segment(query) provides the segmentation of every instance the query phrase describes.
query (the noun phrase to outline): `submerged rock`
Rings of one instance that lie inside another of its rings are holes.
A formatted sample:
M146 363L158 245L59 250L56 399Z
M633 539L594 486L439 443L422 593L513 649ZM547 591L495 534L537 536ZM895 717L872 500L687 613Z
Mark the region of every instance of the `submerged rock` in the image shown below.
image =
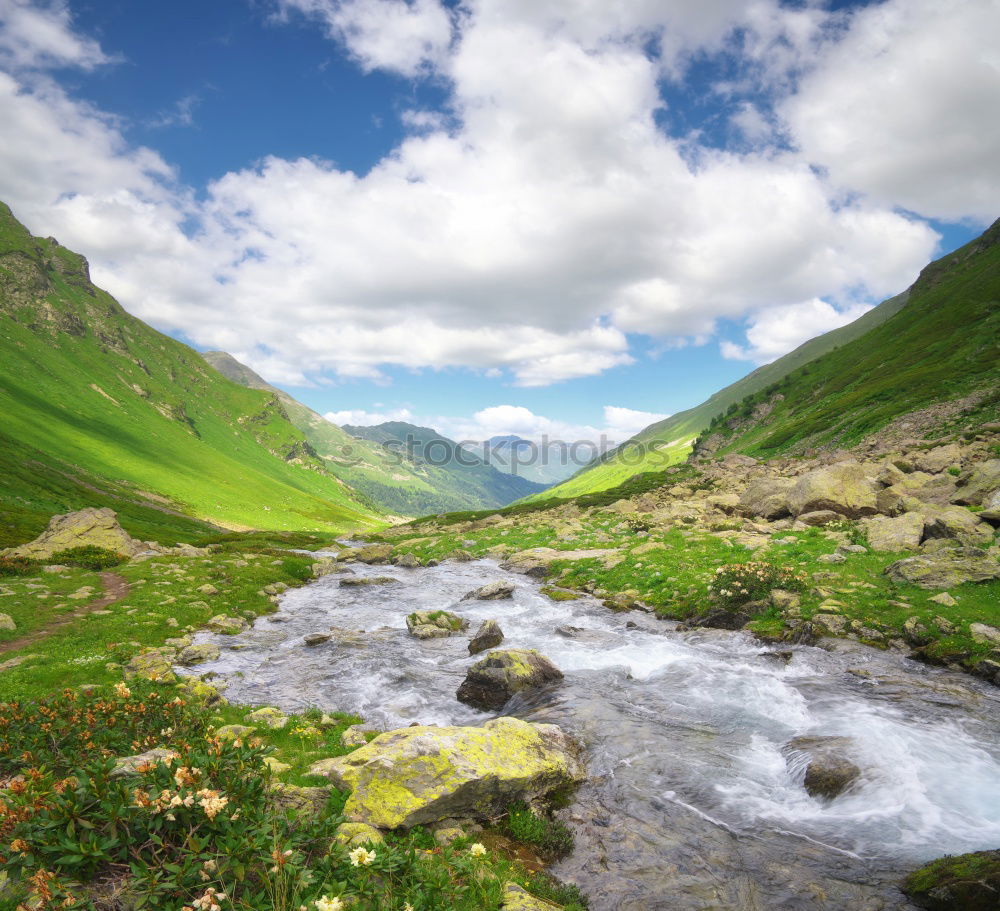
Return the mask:
M406 622L409 633L416 638L423 639L442 638L458 634L468 628L469 621L447 611L438 610L436 611L417 611L407 616Z
M532 648L495 651L472 666L468 671L465 679L458 689L456 695L459 701L486 710L500 709L516 693L526 689L537 688L563 679L563 673L548 659Z
M808 759L804 782L805 789L811 796L829 799L833 799L842 793L860 777L861 769L846 757L845 752L852 745L852 739L845 737L813 736L796 737L785 746L789 751L807 753Z
M470 655L475 655L499 645L504 639L503 631L496 620L488 619L483 621L476 633L469 641L468 648Z
M352 576L343 578L339 580L339 585L343 587L381 585L394 583L398 580L392 577L385 576L365 577Z
M497 580L467 593L461 600L495 600L508 599L512 597L515 589L515 587L512 583L501 580Z
M344 809L347 819L385 829L406 828L452 817L492 818L516 800L531 801L586 777L578 745L554 725L530 723L507 717L490 721L481 727L446 727L418 726L387 732L349 755L315 762L308 772L328 778L335 788L352 791Z

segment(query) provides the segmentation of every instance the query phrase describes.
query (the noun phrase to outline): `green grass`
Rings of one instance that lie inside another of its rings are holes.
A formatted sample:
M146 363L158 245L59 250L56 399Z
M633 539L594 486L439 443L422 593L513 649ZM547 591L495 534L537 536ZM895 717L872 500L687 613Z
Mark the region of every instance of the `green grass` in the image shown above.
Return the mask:
M326 470L301 433L289 423L279 400L265 392L244 388L222 377L187 346L157 332L125 312L111 297L88 282L83 259L48 240L31 237L5 207L0 207L0 408L4 415L0 453L0 497L5 507L0 529L8 541L44 524L51 513L88 505L108 505L120 512L127 527L154 537L190 538L205 530L205 521L228 528L319 529L339 530L373 525L377 512Z

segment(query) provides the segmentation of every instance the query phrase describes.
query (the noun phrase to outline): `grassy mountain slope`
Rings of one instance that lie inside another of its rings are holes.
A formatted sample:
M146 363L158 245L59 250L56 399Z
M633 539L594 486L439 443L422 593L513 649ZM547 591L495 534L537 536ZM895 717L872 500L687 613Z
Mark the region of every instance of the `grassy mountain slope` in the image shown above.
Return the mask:
M44 525L50 513L91 505L107 505L119 511L128 530L138 535L191 540L207 523L230 528L339 530L374 523L375 511L326 470L301 433L289 423L280 401L269 393L245 388L225 379L188 347L156 331L124 311L116 301L91 283L86 261L51 239L34 238L0 203L0 407L4 416L0 434L0 497L4 506L3 538L19 538Z
M775 361L755 370L740 380L721 390L699 405L651 425L599 461L587 467L562 484L547 491L545 496L568 497L612 488L638 473L657 471L687 458L695 441L715 419L768 389L819 358L850 346L899 316L898 327L909 320L911 295L924 292L924 276L937 273L953 258L963 255L961 249L931 264L910 289L885 301L853 322L812 339ZM996 226L962 250L972 248L995 230ZM877 337L889 344L890 335L884 333Z
M455 509L488 508L505 504L539 487L501 483L480 465L477 470L455 471L453 466L428 466L400 456L397 438L390 432L366 434L369 428L352 428L353 434L332 423L285 392L270 385L250 368L224 352L205 352L201 356L225 376L242 385L267 391L280 400L290 420L304 435L317 454L325 460L329 470L385 511L401 515L421 515ZM424 430L407 424L400 424L402 440L408 432L419 430L423 439ZM449 456L453 455L454 444L447 440Z
M424 480L435 492L434 498L428 498L419 491L407 489L402 492L414 504L409 514L499 507L518 499L543 490L545 486L497 470L473 453L463 449L456 443L433 430L402 422L388 422L370 427L345 425L343 429L361 440L373 444L399 467L409 470Z
M744 399L728 414L716 419L699 440L698 451L738 451L767 457L821 445L852 445L901 416L935 407L927 425L942 430L949 420L970 427L987 420L995 420L1000 410L1000 219L979 238L925 268L909 291L908 303L899 313L859 338L795 370L776 383Z

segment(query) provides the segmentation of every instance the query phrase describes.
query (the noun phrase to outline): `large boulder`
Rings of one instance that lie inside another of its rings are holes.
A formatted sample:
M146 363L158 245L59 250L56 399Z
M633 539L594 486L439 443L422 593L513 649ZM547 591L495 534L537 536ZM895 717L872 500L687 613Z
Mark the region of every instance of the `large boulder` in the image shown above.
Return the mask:
M917 513L907 513L898 517L876 516L861 520L870 547L873 551L886 552L894 552L917 549L922 539L924 530L924 517Z
M475 655L499 645L504 640L504 633L496 620L488 619L483 621L476 633L469 641L468 648L470 655Z
M902 559L887 566L884 572L893 582L913 584L926 589L948 589L967 582L984 582L1000 578L1000 562L988 556L980 549L968 547L959 547Z
M947 468L959 465L962 459L962 447L955 443L935 447L926 451L916 454L913 459L913 463L918 470L930 473L937 473L944 472Z
M876 514L878 510L876 498L878 487L868 476L864 468L856 462L847 461L809 471L797 480L788 495L789 508L794 515L821 510L830 510L850 518L857 518Z
M947 856L931 862L910 874L902 883L902 890L916 905L929 911L995 911L1000 905L1000 850L991 850L956 856Z
M456 695L461 702L486 710L501 709L514 694L523 690L537 688L563 679L563 673L544 656L532 649L512 649L493 652L473 665L468 671L465 679L458 689Z
M442 638L458 634L468 628L469 621L447 611L441 610L434 611L416 611L406 617L406 622L409 633L416 638L421 639Z
M976 465L962 485L951 498L951 502L956 504L977 506L982 505L989 495L1000 490L1000 459L994 459Z
M337 789L352 791L343 811L347 818L383 829L408 828L454 817L491 819L504 811L512 801L531 801L586 777L579 746L555 725L529 723L512 717L494 719L481 727L451 727L415 726L385 733L348 755L313 763L308 772L328 778Z
M915 499L924 503L943 505L949 503L956 491L956 482L949 474L933 475L923 472L912 472L883 490L879 501L881 511L888 511L882 508L887 502L899 502L905 507L909 499Z
M778 519L790 515L789 495L795 484L794 478L770 478L751 482L741 495L739 500L738 511L745 515L770 519Z
M96 546L131 557L148 548L146 544L133 538L120 527L115 512L108 508L87 508L74 512L53 516L44 532L31 542L2 552L8 555L40 560L47 559L57 552L83 546Z
M977 545L987 542L993 537L993 529L975 514L961 506L948 506L943 508L931 507L921 510L924 519L925 535L928 539L939 538L955 540L964 544Z
M850 737L804 736L795 738L785 746L793 763L804 755L806 763L804 786L809 794L815 797L830 799L837 797L860 777L861 769L846 756L852 744Z
M344 555L348 559L352 558L358 562L369 564L381 564L388 563L393 553L393 547L389 544L371 544L352 550L346 551Z

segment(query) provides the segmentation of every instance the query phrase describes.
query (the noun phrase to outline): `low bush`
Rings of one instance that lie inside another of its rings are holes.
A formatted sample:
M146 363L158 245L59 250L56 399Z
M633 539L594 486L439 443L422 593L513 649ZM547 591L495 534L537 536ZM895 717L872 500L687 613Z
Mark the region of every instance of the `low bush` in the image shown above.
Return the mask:
M805 574L777 564L761 561L753 561L744 563L730 564L718 567L709 586L709 594L716 602L726 606L736 606L752 601L764 600L773 589L783 589L793 591L801 591L805 585Z
M87 545L64 550L53 553L49 562L57 564L80 567L95 571L107 569L124 563L128 558L124 555L108 549L93 545Z
M39 572L40 564L36 561L28 558L15 556L0 556L0 577L21 576L33 575Z

